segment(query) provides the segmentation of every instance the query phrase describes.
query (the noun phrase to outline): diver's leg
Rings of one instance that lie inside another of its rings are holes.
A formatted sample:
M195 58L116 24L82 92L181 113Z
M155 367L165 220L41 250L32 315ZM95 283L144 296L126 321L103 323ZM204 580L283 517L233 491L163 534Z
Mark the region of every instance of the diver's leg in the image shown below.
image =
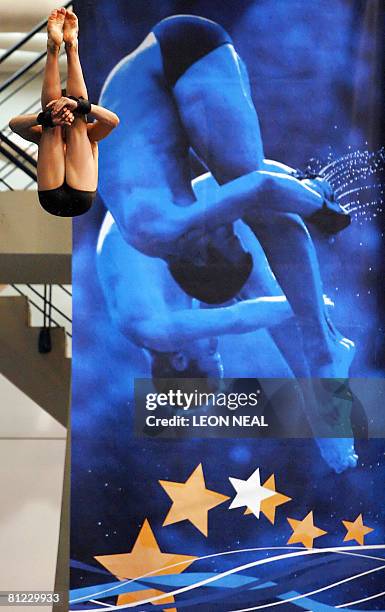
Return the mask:
M65 14L65 9L59 9L51 12L48 19L47 30L48 39L47 40L47 49L46 62L44 71L41 98L41 105L44 110L47 104L52 100L60 98L61 94L61 82L59 68L59 58L60 46L63 40L63 29Z
M310 369L310 374L315 377L346 377L355 351L339 341L330 329L325 313L322 284L317 256L311 237L303 221L299 216L290 214L269 214L252 221L253 228L261 243L273 271L289 302L298 319L302 333L304 349Z
M294 376L301 377L310 375L301 349L301 336L294 316L282 323L271 327L267 330L260 331L255 334L255 341L258 345L258 353L263 355L262 363L267 367L268 374L261 374L258 369L253 375L260 377L290 377ZM264 251L252 230L243 221L237 221L234 226L236 232L247 251L253 256L253 269L246 283L239 293L238 299L252 299L258 296L277 296L282 295L283 291L272 271ZM268 357L265 364L265 355Z
M68 10L67 11L64 23L64 40L67 57L67 95L78 97L82 97L87 99L88 95L87 89L84 78L78 52L78 21L76 16L72 11Z
M247 76L240 59L231 45L222 45L190 66L175 84L173 93L183 125L188 135L192 147L207 166L218 182L222 184L248 173L262 168L264 158L263 147L258 118L251 96Z
M214 49L191 64L174 85L173 92L179 116L192 148L208 168L219 184L242 185L249 173L253 173L257 170L266 170L258 118L251 96L247 72L231 44L225 44ZM270 171L270 208L280 212L288 212L298 214L327 233L337 233L348 226L351 218L338 203L328 199L323 187L299 181L284 170L282 174ZM257 212L263 208L262 200L255 195L255 200L247 203L248 209Z
M220 184L226 183L242 175L262 168L264 155L257 116L239 59L231 45L222 45L201 58L190 66L174 85L174 97L182 123L190 140L191 145L210 170ZM281 248L283 241L277 240L277 229L275 225L274 242L269 251L268 258L273 269L281 271L279 281L284 291L289 291L288 299L302 327L302 333L307 342L306 353L314 361L308 365L313 376L346 376L348 367L341 367L339 350L333 354L329 350L329 332L324 322L322 288L309 250L304 260L291 256L291 260L298 265L284 266ZM335 469L340 469L331 449L342 449L338 440L329 440L331 448L324 450L324 456ZM316 331L317 340L321 339L321 358L312 349L318 344L310 338L312 332L308 329L308 320ZM305 243L301 235L305 226L293 225L293 239L296 234L302 249ZM350 460L354 461L351 456L352 444L347 451L346 447L341 453L344 462L342 469L348 467ZM298 296L304 297L308 290L306 282L310 283L308 298L304 302L311 312L307 313ZM275 263L273 267L270 257Z
M97 188L96 156L96 147L93 147L88 137L86 117L75 115L75 119L71 127L66 129L66 165L65 169L66 181L73 188L86 191L93 191ZM72 11L67 11L64 26L64 39L67 58L67 95L71 96L87 98L88 95L78 52L78 23L76 15Z
M231 45L222 45L192 64L174 85L174 95L182 121L194 149L220 183L231 181L243 174L265 167L262 142L257 114L252 101L246 70ZM335 354L334 347L330 345L330 330L325 321L322 286L315 251L305 225L297 215L276 213L276 222L271 221L272 210L267 212L266 223L254 220L257 214L254 208L254 213L247 215L247 222L261 242L273 271L301 325L307 358L313 376L338 376L335 365L340 365L340 356ZM259 206L257 215L262 218L264 213ZM279 235L285 236L285 240L276 240Z
M288 214L276 214L260 219L255 229L273 271L297 317L301 333L309 374L314 378L306 395L307 415L323 458L338 473L357 465L349 408L349 398L341 397L340 389L323 389L322 379L338 378L346 380L355 351L354 346L344 343L342 338L330 328L325 313L325 307L318 261L314 246L305 224L299 216ZM279 337L275 336L276 343L280 346ZM346 387L341 380L339 386ZM323 437L326 430L328 437Z
M57 188L63 183L65 171L64 149L61 126L53 128L43 128L39 146L38 163L37 167L38 185L38 190L47 190ZM65 15L65 9L53 10L48 19L47 32L48 33L46 62L44 71L41 100L43 110L50 101L60 98L61 94L61 85L59 69L59 52L61 43L63 39L63 27Z
M64 146L61 127L50 128L44 127L42 133L39 144L37 168L37 176L38 190L48 190L57 188L63 184L65 175L65 161Z

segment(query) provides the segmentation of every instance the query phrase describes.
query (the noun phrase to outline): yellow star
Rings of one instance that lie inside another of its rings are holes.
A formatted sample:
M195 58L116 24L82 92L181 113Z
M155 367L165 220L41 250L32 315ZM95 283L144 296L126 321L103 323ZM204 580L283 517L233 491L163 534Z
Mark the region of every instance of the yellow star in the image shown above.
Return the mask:
M363 524L363 518L361 513L354 522L342 521L344 526L348 530L343 541L347 541L356 540L360 545L364 545L364 540L365 536L375 530L368 527Z
M309 514L301 521L289 518L287 519L289 523L293 530L293 533L287 543L289 544L293 543L301 543L307 548L313 548L313 543L314 539L326 534L327 532L320 529L314 526L313 517L313 512L309 512Z
M208 533L208 514L209 510L227 501L229 497L210 490L206 488L202 465L200 463L197 467L184 483L173 482L160 480L159 482L173 502L169 511L164 521L163 526L173 524L184 520L188 520L200 531L207 537Z
M267 517L270 522L274 525L275 521L276 508L281 505L290 501L292 498L286 496L278 492L275 493L277 494L267 499L264 499L261 503L261 512ZM276 491L275 478L273 473L266 481L262 486L271 490ZM247 508L244 514L250 514L253 512Z
M169 574L177 574L183 572L197 557L161 552L153 532L147 519L146 519L141 529L131 552L127 553L110 555L95 556L96 560L115 576L118 580L123 581L129 579L135 579L150 572L154 572L151 576L157 576ZM128 593L118 596L117 605L138 601L164 593L155 589L144 589L141 591L136 591L132 593ZM174 602L173 596L161 599L161 603L170 603ZM176 612L176 609L168 609L167 612ZM181 563L175 567L167 567L177 563ZM154 605L159 603L154 601Z

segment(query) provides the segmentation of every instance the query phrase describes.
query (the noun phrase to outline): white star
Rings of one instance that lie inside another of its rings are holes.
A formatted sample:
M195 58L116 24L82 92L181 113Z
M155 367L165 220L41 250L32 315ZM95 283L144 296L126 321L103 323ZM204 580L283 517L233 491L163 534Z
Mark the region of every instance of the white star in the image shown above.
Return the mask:
M230 477L229 479L237 493L229 508L230 509L247 506L258 519L260 515L260 507L262 501L271 497L276 494L276 492L262 486L261 485L259 467L247 480L243 480Z

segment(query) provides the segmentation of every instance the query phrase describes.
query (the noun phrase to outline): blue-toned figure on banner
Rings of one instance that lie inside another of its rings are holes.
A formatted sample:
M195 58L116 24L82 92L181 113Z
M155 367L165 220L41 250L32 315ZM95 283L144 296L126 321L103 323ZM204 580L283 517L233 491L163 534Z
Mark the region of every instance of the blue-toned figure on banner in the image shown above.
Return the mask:
M314 224L325 233L334 234L348 226L351 218L336 201L328 183L313 176L301 175L283 164L265 159L257 114L252 102L247 72L228 35L219 25L206 19L189 16L174 16L159 23L136 50L117 65L108 78L100 101L116 112L122 121L102 150L100 192L116 223L107 220L110 248L101 247L99 267L105 294L122 327L133 337L141 326L140 346L178 355L174 345L159 344L154 328L148 329L148 308L137 308L134 319L127 303L138 290L135 270L141 261L147 270L141 273L142 293L154 315L152 322L159 320L164 304L162 278L167 278L182 301L194 298L209 304L222 304L236 298L255 300L226 308L192 310L178 327L181 333L191 320L196 339L199 319L204 322L205 338L226 333L240 333L264 325L271 327L287 315L287 305L283 299L270 300L271 318L266 322L263 312L266 302L254 299L261 295L261 287L269 287L277 298L286 297L300 329L306 363L300 375L322 378L347 378L355 346L336 330L327 313L317 257L306 223ZM355 466L357 461L351 438L319 442L323 456L338 471ZM254 256L245 248L234 226L239 219L250 228L262 246L279 286L264 278L268 272ZM209 174L204 179L208 186L194 191L191 182L191 148ZM271 328L278 348L290 361L290 348L284 333L275 334ZM117 271L111 274L112 260L120 261L120 272L128 278L122 281ZM175 313L187 309L171 300L166 311ZM120 283L132 285L125 300L118 288ZM237 332L234 320L243 307L242 324ZM309 420L314 421L312 409L308 406ZM228 327L224 313L229 314L231 321ZM149 347L149 335L157 340ZM296 372L296 363L288 365ZM136 331L131 331L135 318Z

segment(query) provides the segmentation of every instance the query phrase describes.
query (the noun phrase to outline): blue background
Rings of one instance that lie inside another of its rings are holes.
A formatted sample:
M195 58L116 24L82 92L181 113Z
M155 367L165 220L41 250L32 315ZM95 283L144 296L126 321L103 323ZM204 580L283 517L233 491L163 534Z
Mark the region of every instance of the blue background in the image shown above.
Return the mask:
M381 440L358 443L360 461L357 469L338 476L331 474L311 440L293 441L224 440L212 441L135 441L132 437L132 378L148 375L147 364L141 352L110 325L95 268L96 237L105 211L100 201L89 214L75 221L73 278L74 296L72 530L72 558L99 568L92 556L130 551L145 517L149 519L162 550L198 556L228 548L285 545L291 531L285 517L302 518L313 509L317 525L331 533L320 540L321 545L341 545L344 534L341 520L354 520L360 512L375 531L366 538L367 544L384 542L384 444ZM357 148L377 149L381 143L381 28L384 12L377 0L301 0L151 1L97 0L74 3L80 22L80 52L91 100L97 100L105 78L117 61L136 47L158 20L173 13L192 13L215 19L228 29L250 72L255 104L260 117L266 156L303 168L313 156L326 161L328 155L339 156ZM358 350L352 374L369 377L383 375L383 277L381 244L383 217L356 219L332 244L317 240L326 291L337 302L333 317L339 329L357 342ZM247 478L258 465L265 480L274 472L280 489L294 501L278 510L276 526L236 511L228 512L225 504L210 512L210 535L207 540L189 523L184 522L161 529L170 501L157 482L158 478L183 482L202 461L208 487L230 496L234 493L227 476ZM250 357L253 337L241 344L237 338L221 344L227 375L258 376L258 360ZM109 580L91 572L73 570L72 587L78 587ZM368 583L356 581L349 584L349 597L364 597L369 591ZM384 609L382 600L366 603L366 609ZM318 598L333 605L335 591ZM383 584L383 576L373 575L370 585Z

